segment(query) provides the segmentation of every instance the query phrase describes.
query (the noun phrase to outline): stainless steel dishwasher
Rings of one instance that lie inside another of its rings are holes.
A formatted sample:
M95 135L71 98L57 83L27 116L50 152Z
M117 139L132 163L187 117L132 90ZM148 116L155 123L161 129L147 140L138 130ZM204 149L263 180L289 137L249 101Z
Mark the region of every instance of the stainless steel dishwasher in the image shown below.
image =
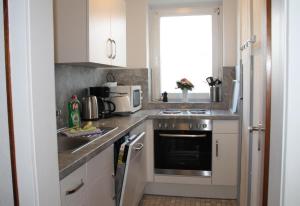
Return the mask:
M145 159L144 144L145 132L138 134L139 135L134 134L129 137L121 146L119 154L119 159L117 164L116 173L116 202L117 206L137 206L143 194L145 185L145 176L146 166Z

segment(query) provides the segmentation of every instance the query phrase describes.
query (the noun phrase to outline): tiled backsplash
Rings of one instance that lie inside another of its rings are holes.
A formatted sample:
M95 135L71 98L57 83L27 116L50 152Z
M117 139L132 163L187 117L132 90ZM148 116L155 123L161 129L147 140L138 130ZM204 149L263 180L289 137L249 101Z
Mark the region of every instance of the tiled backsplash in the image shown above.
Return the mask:
M56 98L56 106L57 110L61 110L61 114L60 118L57 122L57 127L59 128L67 125L68 120L67 105L69 100L73 94L76 94L80 101L83 96L87 95L86 88L94 86L99 86L103 85L106 81L106 76L108 72L111 72L115 77L119 85L142 85L144 104L145 104L149 101L148 94L148 69L127 69L106 67L100 68L91 67L85 66L57 64L55 68L55 76ZM143 105L144 107L147 105Z
M66 126L68 118L67 109L67 104L71 96L75 93L79 98L79 100L86 95L86 88L93 86L102 86L106 81L106 76L108 72L111 72L114 76L119 85L141 85L143 92L143 108L148 109L176 108L176 109L199 108L210 108L211 104L207 102L199 103L176 103L150 102L150 88L149 80L151 75L148 69L129 69L105 67L99 68L85 66L71 65L65 65L59 64L55 66L56 105L57 109L62 111L59 121L57 123L58 128ZM213 109L228 109L231 102L232 81L235 77L235 71L234 67L223 67L223 97L224 101L220 103L215 103L212 105Z

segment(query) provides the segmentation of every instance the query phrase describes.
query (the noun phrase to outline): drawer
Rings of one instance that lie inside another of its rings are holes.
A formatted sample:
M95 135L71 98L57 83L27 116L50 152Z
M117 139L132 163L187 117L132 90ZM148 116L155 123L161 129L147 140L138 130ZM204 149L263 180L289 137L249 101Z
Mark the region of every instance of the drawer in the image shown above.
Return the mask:
M86 201L85 188L86 190L86 164L85 164L60 181L61 202L61 206L81 206L85 205Z
M220 134L234 134L239 133L239 121L237 120L214 120L213 123L213 133Z

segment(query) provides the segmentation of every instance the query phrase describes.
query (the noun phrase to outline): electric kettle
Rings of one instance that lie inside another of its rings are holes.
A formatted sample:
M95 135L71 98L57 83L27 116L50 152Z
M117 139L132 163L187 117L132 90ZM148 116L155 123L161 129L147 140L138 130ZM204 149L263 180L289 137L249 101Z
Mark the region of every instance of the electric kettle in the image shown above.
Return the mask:
M82 119L85 120L97 120L99 119L98 104L97 97L95 96L87 96L82 98L82 110L81 115L82 113Z

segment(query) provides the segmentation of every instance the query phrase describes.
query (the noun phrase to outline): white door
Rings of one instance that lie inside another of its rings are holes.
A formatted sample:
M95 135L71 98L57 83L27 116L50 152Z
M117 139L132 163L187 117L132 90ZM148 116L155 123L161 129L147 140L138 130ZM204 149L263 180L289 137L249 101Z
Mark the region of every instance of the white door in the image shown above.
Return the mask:
M263 25L265 17L265 1L257 0L243 0L241 3L241 43L242 45L249 40L253 41L247 44L241 52L242 65L243 71L243 107L242 130L242 156L241 187L240 206L258 206L262 205L263 162L264 146L264 134L263 130L265 121L265 107L266 79L266 31ZM253 126L254 130L251 129Z

